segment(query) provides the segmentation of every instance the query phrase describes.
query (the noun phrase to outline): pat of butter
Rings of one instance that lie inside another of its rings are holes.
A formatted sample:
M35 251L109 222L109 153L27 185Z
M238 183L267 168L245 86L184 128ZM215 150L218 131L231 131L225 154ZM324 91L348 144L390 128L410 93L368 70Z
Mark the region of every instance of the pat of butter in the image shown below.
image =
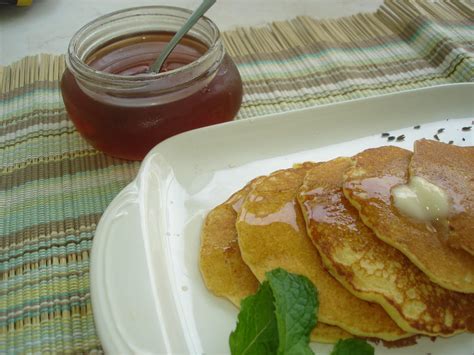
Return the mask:
M445 191L441 188L429 182L421 177L415 176L410 179L409 184L396 186L391 190L395 207L404 214L413 218L429 222L442 220L448 217L450 210L449 198Z

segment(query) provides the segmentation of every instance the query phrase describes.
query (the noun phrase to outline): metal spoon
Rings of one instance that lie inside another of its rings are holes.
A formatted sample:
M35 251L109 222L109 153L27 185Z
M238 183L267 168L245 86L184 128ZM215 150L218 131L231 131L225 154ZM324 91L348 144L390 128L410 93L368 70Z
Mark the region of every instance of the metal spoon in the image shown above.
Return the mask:
M190 17L185 23L173 37L169 43L163 48L163 50L159 56L149 68L149 72L159 73L165 61L172 51L176 46L182 38L194 25L204 14L217 0L203 0L200 6L192 13Z

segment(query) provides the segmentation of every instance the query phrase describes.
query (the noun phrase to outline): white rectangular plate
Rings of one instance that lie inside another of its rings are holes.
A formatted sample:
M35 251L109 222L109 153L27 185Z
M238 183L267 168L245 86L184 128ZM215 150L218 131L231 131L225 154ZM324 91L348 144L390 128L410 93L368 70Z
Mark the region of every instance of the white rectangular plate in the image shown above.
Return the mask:
M457 145L474 145L473 131L463 131L461 127L474 125L474 84L457 84L410 91L229 123L188 132L174 137L158 145L146 157L136 180L113 201L102 218L95 235L91 263L91 289L96 325L105 350L111 353L229 353L228 336L235 325L238 310L227 301L214 296L204 286L198 266L199 236L203 219L208 211L220 203L254 177L304 161L324 161L340 156L350 156L367 148L391 144L411 149L414 141L420 138L432 138L439 128L446 128L438 137L443 141L453 140ZM380 345L376 347L376 354L472 354L474 343L473 334L465 334L435 341L420 339L418 345L400 349L387 349ZM380 136L382 132L406 136L403 142L390 142ZM328 354L333 346L312 344L317 354Z

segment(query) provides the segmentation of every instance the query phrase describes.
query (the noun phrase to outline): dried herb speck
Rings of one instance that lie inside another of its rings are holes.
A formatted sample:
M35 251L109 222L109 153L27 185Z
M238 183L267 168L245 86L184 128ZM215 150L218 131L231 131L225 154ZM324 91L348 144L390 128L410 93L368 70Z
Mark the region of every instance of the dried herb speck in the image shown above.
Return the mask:
M437 133L439 134L444 132L445 128L442 128L438 129Z
M462 138L462 141L465 141L465 138Z
M421 126L419 125L417 125L412 128L416 129L420 129Z
M385 132L381 134L382 137L386 137L390 136L390 134L386 132Z
M389 136L388 139L388 141L392 141L395 140L396 137L394 136Z
M467 127L462 127L462 131L470 131L472 127L473 126L465 126Z
M447 143L449 144L453 144L454 142L455 141L451 140Z
M403 134L401 135L399 135L396 139L396 141L404 141L405 137L405 135Z
M440 140L438 135L436 133L433 137L438 141Z

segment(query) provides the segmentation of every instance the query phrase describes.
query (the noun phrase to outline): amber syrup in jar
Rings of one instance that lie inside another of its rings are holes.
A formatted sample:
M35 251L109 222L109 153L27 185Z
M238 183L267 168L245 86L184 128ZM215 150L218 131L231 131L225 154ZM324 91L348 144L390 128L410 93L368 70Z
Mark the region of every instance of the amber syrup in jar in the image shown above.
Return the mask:
M177 95L176 100L168 99L164 103L153 99L155 92L148 95L125 94L127 100L121 100L120 94L111 100L101 100L104 95L94 95L83 89L75 76L67 68L63 76L61 86L63 98L68 113L79 132L96 148L116 157L133 160L141 160L151 148L160 142L176 134L193 129L232 120L238 112L242 97L242 85L240 76L235 65L228 55L224 54L223 58L215 73L202 73L213 76L206 85L187 95ZM85 60L85 64L99 72L125 76L134 76L147 73L151 65L174 34L169 32L151 32L136 34L113 40L91 53ZM162 67L161 72L173 71L192 63L205 54L208 48L204 43L190 36L185 36L172 52ZM163 81L166 90L172 94L173 88L173 75ZM190 83L191 90L194 84ZM156 94L157 99L161 94Z

